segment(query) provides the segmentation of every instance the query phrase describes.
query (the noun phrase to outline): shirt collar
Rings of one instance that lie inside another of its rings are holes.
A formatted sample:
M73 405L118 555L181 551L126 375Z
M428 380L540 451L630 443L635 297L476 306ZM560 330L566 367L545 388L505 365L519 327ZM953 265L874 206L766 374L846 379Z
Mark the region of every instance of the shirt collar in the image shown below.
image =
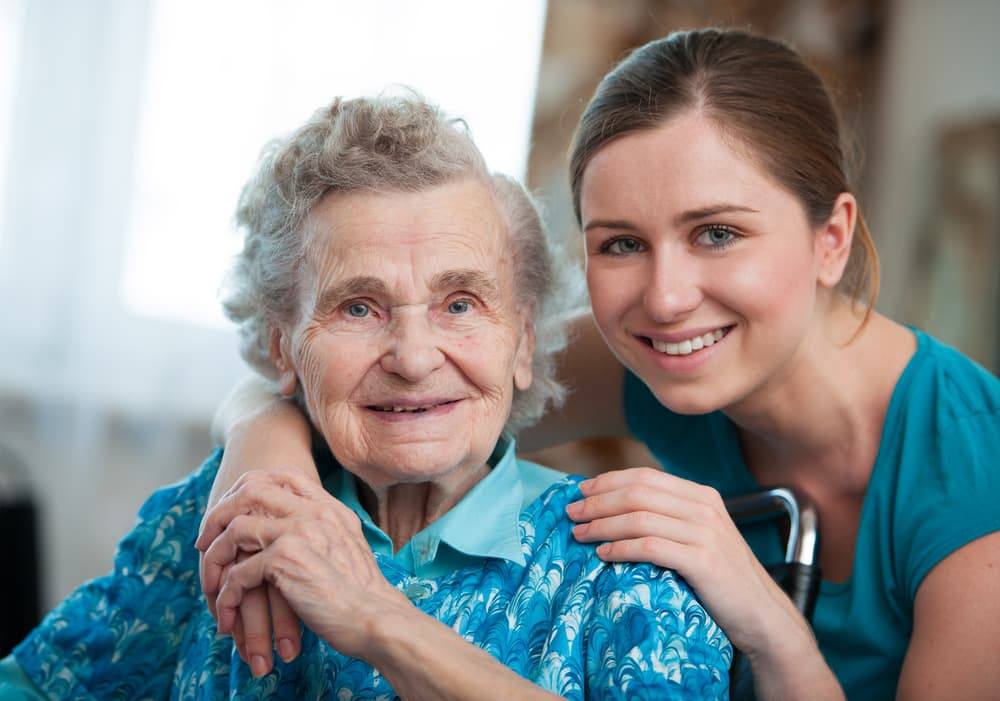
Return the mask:
M519 528L519 519L523 506L524 490L515 454L515 440L502 434L489 461L490 471L481 481L474 485L452 509L413 537L397 554L412 557L417 564L428 565L438 557L438 547L441 542L466 556L505 559L521 566L525 564ZM374 551L395 559L390 538L375 523L361 504L354 475L337 466L324 480L324 485L330 493L359 516L367 541Z

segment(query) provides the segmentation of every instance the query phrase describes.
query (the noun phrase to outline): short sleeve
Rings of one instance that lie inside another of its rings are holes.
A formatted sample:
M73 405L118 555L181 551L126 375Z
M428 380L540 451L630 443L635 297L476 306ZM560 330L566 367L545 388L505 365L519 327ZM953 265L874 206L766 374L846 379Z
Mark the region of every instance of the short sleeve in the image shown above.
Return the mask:
M615 565L600 576L595 583L595 604L593 614L587 624L587 699L728 699L728 674L732 659L732 648L724 633L708 615L687 585L672 572L646 565Z
M996 506L1000 493L1000 411L988 411L955 418L940 429L920 462L920 468L914 478L922 484L900 485L908 492L908 498L900 503L897 519L899 549L902 561L897 564L903 575L903 581L909 600L913 601L924 578L938 563L960 548L981 537L1000 530L1000 509Z
M209 491L222 456L219 450L187 479L153 493L140 510L136 527L120 542L111 573L81 585L53 610L13 653L23 672L50 698L102 699L129 698L165 698L169 693L180 646L189 619L196 606L203 606L198 579L198 554L193 546Z

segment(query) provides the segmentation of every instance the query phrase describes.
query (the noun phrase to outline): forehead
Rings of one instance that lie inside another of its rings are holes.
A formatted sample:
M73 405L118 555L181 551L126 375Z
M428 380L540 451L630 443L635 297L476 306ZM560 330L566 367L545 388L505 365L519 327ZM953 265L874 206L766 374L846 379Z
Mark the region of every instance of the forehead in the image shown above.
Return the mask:
M427 270L469 266L492 270L500 268L507 237L506 230L494 200L486 185L476 180L459 180L417 192L333 193L322 200L310 213L306 220L307 256L316 271L325 277L364 272L377 275L382 268L404 265Z
M626 135L601 148L586 167L581 188L581 211L585 220L589 217L600 217L605 210L626 208L635 212L666 207L689 208L709 199L736 203L752 201L758 204L790 195L752 160L748 151L722 135L710 120L696 113L688 113L670 120L657 128Z

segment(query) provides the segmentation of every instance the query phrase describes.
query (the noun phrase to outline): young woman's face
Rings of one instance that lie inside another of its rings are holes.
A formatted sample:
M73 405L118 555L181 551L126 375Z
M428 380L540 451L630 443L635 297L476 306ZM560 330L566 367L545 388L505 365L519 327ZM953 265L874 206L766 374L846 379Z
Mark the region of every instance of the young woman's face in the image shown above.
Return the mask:
M816 327L817 280L822 258L802 204L740 151L730 146L707 119L692 112L670 120L662 127L621 137L602 148L587 166L581 186L581 210L587 250L587 277L595 318L607 343L622 363L643 380L666 407L681 414L703 413L736 405L794 368L810 330Z

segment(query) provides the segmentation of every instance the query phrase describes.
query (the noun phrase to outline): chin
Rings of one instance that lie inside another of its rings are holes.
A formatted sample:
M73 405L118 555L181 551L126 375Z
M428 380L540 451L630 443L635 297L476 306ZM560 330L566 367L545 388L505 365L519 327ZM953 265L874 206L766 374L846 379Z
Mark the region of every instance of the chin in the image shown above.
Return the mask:
M686 387L680 388L673 386L662 388L656 388L652 391L660 403L671 412L682 415L702 415L711 413L728 405L727 398L723 398L719 393L703 387Z
M434 443L428 444L404 444L380 450L376 459L371 462L380 465L379 471L387 483L417 483L434 481L449 474L468 463L469 457L466 451L460 451Z

